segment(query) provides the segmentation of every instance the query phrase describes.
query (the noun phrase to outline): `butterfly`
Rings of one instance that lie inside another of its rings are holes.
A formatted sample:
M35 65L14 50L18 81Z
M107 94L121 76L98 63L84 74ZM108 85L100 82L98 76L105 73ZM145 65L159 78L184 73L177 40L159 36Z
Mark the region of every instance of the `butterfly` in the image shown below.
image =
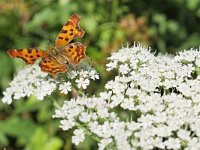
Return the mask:
M15 58L19 58L23 59L26 63L27 64L34 64L34 63L37 59L41 58L39 65L42 71L50 73L51 75L55 77L59 73L63 73L67 71L68 69L69 64L75 66L79 64L82 59L86 57L85 53L86 47L79 42L69 43L74 39L83 37L83 36L85 32L79 27L79 23L81 19L81 17L77 14L73 14L65 24L62 28L57 37L55 41L55 42L54 46L46 47L48 48L44 51L36 48L20 49L11 49L7 51L10 57Z

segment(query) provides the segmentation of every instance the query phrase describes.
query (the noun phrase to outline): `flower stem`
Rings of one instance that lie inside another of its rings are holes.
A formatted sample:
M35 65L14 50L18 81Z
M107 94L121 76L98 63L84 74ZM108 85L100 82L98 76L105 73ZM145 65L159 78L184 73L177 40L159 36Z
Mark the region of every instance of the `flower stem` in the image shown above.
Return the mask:
M76 122L76 126L79 128L83 129L88 136L92 137L95 141L100 142L101 139L98 137L94 135L96 134L91 133L89 129L88 129L82 125L80 123Z
M63 108L55 101L57 100L53 100L53 105L56 107L54 108L61 109Z

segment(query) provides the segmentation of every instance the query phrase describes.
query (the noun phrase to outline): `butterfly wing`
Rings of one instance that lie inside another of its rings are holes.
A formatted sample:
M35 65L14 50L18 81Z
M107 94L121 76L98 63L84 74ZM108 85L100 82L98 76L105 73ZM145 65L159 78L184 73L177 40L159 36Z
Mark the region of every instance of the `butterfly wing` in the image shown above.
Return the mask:
M42 71L50 73L51 75L55 77L58 73L63 73L67 71L67 66L63 64L60 64L55 58L51 57L49 58L42 58L42 59L39 64L39 67L40 65Z
M76 43L72 43L65 47L64 51L64 55L67 56L68 60L69 63L75 65L79 64L82 59L86 57L85 52L86 48L87 47L78 42L74 42Z
M85 32L79 27L79 23L81 19L81 17L79 15L75 14L73 14L69 19L67 23L63 26L55 41L55 46L59 47L67 45L71 41L75 38L79 38L83 37L83 36Z
M27 49L11 49L6 52L8 53L10 57L14 58L17 57L15 58L20 58L24 60L26 63L27 64L32 64L39 58L44 57L45 53L44 55L44 51L36 49L37 48L31 48Z

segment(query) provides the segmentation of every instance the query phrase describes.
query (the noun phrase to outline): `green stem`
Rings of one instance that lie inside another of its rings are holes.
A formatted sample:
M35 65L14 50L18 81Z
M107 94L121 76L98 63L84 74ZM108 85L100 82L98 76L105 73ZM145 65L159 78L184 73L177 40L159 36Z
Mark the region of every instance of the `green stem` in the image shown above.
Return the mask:
M77 122L76 121L76 126L84 130L87 135L92 137L95 141L100 142L100 138L96 136L91 132L89 132L91 131L79 123Z
M84 96L84 94L76 85L73 80L70 80L70 82L72 85L72 86L76 91L78 93L83 96Z
M53 105L56 107L54 108L61 109L63 108L55 101L57 100L53 100Z

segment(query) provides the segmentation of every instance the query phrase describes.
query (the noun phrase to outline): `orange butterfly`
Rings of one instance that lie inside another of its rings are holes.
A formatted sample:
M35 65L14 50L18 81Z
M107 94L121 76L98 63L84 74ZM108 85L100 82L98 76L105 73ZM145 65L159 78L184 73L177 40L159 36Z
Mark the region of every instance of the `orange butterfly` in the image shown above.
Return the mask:
M86 46L85 46L78 42L73 43L69 43L75 38L82 38L85 32L79 27L79 23L81 18L78 14L73 14L69 19L67 23L63 26L55 41L55 42L54 46L50 47L48 47L45 51L34 48L24 49L11 49L7 51L10 57L15 57L23 59L26 63L27 64L33 64L38 58L42 58L42 59L39 64L39 67L40 65L42 71L50 73L52 76L56 76L59 73L63 73L67 71L68 64L77 65L82 59L86 57L85 52Z

